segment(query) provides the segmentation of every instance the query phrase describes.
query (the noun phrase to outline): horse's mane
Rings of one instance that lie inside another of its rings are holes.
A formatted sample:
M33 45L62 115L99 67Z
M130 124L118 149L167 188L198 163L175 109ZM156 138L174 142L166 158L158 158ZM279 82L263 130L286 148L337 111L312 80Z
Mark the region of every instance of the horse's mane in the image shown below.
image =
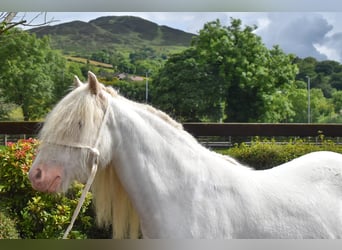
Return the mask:
M132 238L138 238L140 234L140 224L138 215L115 171L115 162L112 162L104 168L99 169L95 179L92 185L92 190L98 225L107 226L112 225L113 233L113 238L123 238L127 237ZM136 107L144 109L160 118L165 122L177 129L184 130L181 124L177 122L164 112L160 111L149 105L134 102L122 97L112 88L103 86L102 89L114 98L120 98L125 101Z
M127 99L124 99L128 102L135 106L140 107L148 111L153 114L154 114L163 120L168 123L172 126L179 129L183 130L183 127L181 123L179 123L169 116L169 115L162 111L158 110L150 105L146 104L139 103L131 101ZM104 87L103 89L113 97L117 97L120 95L111 87Z
M109 164L106 168L102 168L98 170L96 177L92 185L93 201L95 206L97 222L101 226L107 227L112 225L113 234L113 238L120 239L127 237L135 239L139 237L139 230L140 226L138 214L132 204L115 171L114 163Z

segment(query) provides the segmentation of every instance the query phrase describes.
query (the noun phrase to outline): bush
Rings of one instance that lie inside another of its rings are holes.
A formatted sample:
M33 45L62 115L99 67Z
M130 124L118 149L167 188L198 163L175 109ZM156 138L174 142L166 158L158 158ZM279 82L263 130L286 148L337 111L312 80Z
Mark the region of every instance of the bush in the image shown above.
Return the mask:
M10 217L6 211L5 210L5 209L0 207L0 239L18 239L19 237L16 227L16 224L14 220L10 218Z
M290 141L286 143L279 144L274 140L268 140L266 139L261 141L258 137L248 145L245 143L238 144L231 148L227 150L219 150L221 153L229 155L233 157L242 163L259 170L271 168L281 164L308 153L318 151L332 151L342 153L342 146L337 145L331 141L325 140L323 136L320 136L320 144L310 143L304 140L300 140Z
M75 183L66 196L59 194L54 195L48 194L37 194L28 202L26 207L21 212L21 217L20 225L21 233L23 238L37 238L41 239L46 238L61 238L63 234L70 222L74 211L77 205L79 197L81 196L83 185L78 183ZM91 216L87 215L87 211L91 200L91 195L89 192L81 210L81 211L69 236L71 238L78 238L83 239L87 238L86 232L91 228L94 222Z
M5 149L1 149L0 154L0 204L9 208L9 213L16 218L17 226L19 233L22 238L60 238L63 234L71 220L72 215L80 197L83 188L83 184L75 183L66 195L56 194L57 195L44 194L34 191L31 186L28 176L28 172L33 161L39 142L33 138L26 140L20 140L16 143L9 143ZM92 196L88 193L86 200L76 221L72 231L69 236L71 238L87 238L87 232L96 231L93 213L90 205Z
M1 202L7 206L11 208L13 213L19 213L24 208L31 197L35 195L36 192L32 189L30 182L28 178L28 172L31 165L34 159L35 152L38 145L38 141L34 139L30 139L26 140L20 140L16 143L8 143L7 148L0 150L0 186Z

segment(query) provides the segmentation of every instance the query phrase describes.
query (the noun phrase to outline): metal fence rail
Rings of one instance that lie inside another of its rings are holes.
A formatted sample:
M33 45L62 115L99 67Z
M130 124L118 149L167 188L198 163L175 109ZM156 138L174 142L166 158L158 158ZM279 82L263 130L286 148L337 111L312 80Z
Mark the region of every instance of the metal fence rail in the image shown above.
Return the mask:
M184 127L187 131L195 136L298 136L302 137L311 136L317 136L321 134L328 137L342 137L342 124L313 124L291 123L272 124L270 123L185 123Z

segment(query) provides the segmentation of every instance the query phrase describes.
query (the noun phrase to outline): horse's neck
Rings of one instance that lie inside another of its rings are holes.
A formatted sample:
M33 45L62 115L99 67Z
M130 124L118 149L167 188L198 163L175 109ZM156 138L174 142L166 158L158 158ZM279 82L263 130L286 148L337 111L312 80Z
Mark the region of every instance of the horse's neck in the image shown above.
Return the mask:
M162 221L166 218L172 218L172 213L178 213L178 219L188 219L180 217L188 215L180 213L178 205L190 200L199 187L207 184L209 180L217 180L213 185L230 182L229 177L234 178L233 174L229 173L229 161L217 155L211 153L200 145L188 134L184 131L171 125L145 110L130 106L120 105L118 103L113 105L115 124L114 130L118 131L113 139L119 143L113 159L116 163L116 170L121 181L137 210L146 228L157 220ZM215 169L222 169L222 171L215 171ZM156 228L156 224L150 227Z
M143 181L149 182L149 188L155 187L158 191L171 188L166 185L168 181L176 180L180 177L171 175L183 175L187 170L181 168L195 152L192 147L184 144L193 142L184 141L181 134L185 132L175 127L151 113L145 109L141 109L137 106L131 105L127 106L123 105L114 105L115 130L119 132L113 140L120 142L115 154L121 166L118 171L124 176L130 179L136 179L133 187L137 185L145 185Z

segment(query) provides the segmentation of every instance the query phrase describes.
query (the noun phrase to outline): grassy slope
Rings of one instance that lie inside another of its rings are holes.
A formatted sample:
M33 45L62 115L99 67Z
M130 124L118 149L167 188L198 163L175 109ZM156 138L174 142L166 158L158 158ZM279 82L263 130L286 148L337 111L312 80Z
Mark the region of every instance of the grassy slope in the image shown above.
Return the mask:
M87 57L92 53L100 50L119 51L127 54L140 48L145 47L150 47L158 51L162 51L167 54L184 49L190 45L193 34L188 33L165 26L160 26L152 22L137 17L127 16L116 17L103 17L87 22L75 21L53 26L45 26L29 30L39 37L46 35L50 35L53 48L61 50L66 54Z
M114 67L110 64L108 64L92 60L89 60L85 58L73 56L65 56L65 58L69 61L85 64L88 62L92 65L99 67L106 68L112 68Z

